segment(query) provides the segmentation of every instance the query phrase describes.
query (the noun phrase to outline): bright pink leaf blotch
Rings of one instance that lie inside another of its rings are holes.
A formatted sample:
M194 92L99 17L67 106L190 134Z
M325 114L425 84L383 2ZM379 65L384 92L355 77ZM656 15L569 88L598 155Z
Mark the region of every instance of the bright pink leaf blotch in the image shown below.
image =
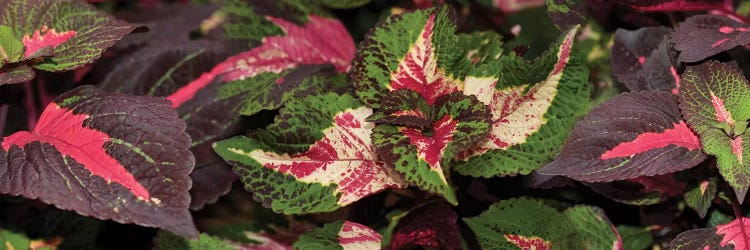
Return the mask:
M449 115L445 115L442 119L433 124L433 136L425 136L421 130L410 128L403 128L401 132L410 139L410 143L416 146L419 157L424 160L434 169L438 169L440 161L444 153L445 148L452 140L453 135L456 130L457 121L453 120Z
M460 91L459 85L447 77L444 71L437 66L437 58L432 40L433 29L435 24L435 14L432 14L428 19L423 30L415 43L399 64L397 71L393 73L391 80L390 87L392 90L405 89L411 89L421 94L426 100L429 105L433 104L438 97L455 92Z
M24 56L28 58L41 49L47 47L55 47L61 44L76 35L77 31L73 30L58 32L54 29L50 29L46 26L42 26L42 28L38 30L34 31L33 35L29 36L27 33L22 39L22 42L25 48L25 52Z
M217 77L221 76L220 82L227 82L252 77L259 74L272 72L277 73L300 65L311 64L333 64L339 72L347 72L351 67L351 62L354 57L355 47L353 40L342 23L337 20L310 15L309 20L303 27L279 18L268 17L268 19L282 29L287 35L281 36L270 36L263 39L261 45L246 52L230 57L217 65L209 72L203 74L199 77L167 97L172 103L175 108L194 97L197 92L213 82Z
M731 140L731 145L732 151L736 156L739 162L742 163L743 161L743 155L742 157L743 149L742 142L742 137L738 136L737 137Z
M750 244L748 244L750 237L750 228L748 228L748 224L750 224L750 218L743 217L733 220L732 222L722 225L716 226L716 233L723 236L721 243L721 246L724 247L730 244L734 246L734 249L750 249Z
M642 11L672 12L677 11L696 11L717 10L732 9L731 3L726 7L724 1L709 0L705 1L698 1L676 0L672 0L670 1L664 1L658 4L650 5L629 5L633 8Z
M675 127L659 132L647 132L639 135L632 141L622 143L603 153L600 158L605 160L622 157L628 157L651 150L668 146L673 145L686 148L689 150L701 149L700 141L696 134L692 131L684 121L681 121L673 125Z
M551 250L551 243L541 238L535 236L529 237L519 235L505 234L504 236L507 241L517 246L521 250Z
M718 97L712 92L710 92L713 107L714 107L716 113L716 117L717 121L721 122L725 122L732 126L734 125L734 121L732 118L730 111L727 110L725 105L724 100Z
M52 102L43 112L35 128L31 132L21 131L4 138L2 148L7 152L12 145L22 147L29 143L37 141L50 144L56 148L62 155L71 157L81 164L93 174L99 176L109 182L116 182L129 190L137 197L149 202L150 192L144 187L114 158L105 151L105 144L111 140L110 135L83 125L89 115L83 114L76 114Z
M338 239L341 246L345 249L380 249L382 237L381 235L372 229L366 226L348 221L345 221L339 233Z

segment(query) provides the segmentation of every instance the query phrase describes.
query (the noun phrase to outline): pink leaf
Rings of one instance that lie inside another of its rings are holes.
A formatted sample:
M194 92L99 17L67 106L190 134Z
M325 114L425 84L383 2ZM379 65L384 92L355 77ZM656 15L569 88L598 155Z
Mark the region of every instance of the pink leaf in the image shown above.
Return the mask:
M508 234L503 235L507 241L517 246L521 250L551 250L551 242L545 240L541 238L534 236L529 237L525 236Z
M716 226L716 234L724 236L721 241L721 246L725 247L730 244L734 246L734 249L750 249L750 244L748 244L750 239L750 228L748 228L750 222L750 218L744 217L733 220L732 222L722 225Z
M22 41L25 47L25 51L24 56L28 58L34 55L38 51L46 47L50 47L54 48L59 45L63 43L72 37L76 35L77 31L73 30L58 32L53 29L49 29L45 24L41 29L35 30L32 36L27 34L23 37Z
M381 246L382 236L372 229L366 226L348 221L345 221L338 236L340 246L344 249L380 249Z

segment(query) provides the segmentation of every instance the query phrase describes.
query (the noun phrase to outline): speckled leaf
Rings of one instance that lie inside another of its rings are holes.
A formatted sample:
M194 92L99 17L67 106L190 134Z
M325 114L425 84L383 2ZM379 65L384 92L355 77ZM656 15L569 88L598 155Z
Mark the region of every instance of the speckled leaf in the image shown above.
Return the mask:
M610 62L612 73L618 80L626 85L632 91L650 90L659 91L657 90L671 91L676 94L676 88L679 83L680 78L676 71L679 66L676 53L669 42L668 33L672 30L666 27L646 27L632 31L622 29L618 29L614 36L614 43L612 47L612 54Z
M700 181L686 192L684 197L686 205L696 211L701 218L704 218L713 201L716 196L718 190L716 178L712 178Z
M84 215L121 222L166 229L184 237L195 237L197 232L187 209L190 202L188 191L191 185L188 175L193 169L194 159L188 148L190 144L189 136L185 132L185 123L181 121L163 98L144 97L105 93L93 87L87 86L69 91L55 99L43 112L36 127L31 132L21 131L4 138L0 152L0 179L0 192L39 200ZM35 185L41 182L45 185Z
M576 25L583 25L587 23L587 11L583 0L548 0L546 1L547 12L556 27L561 30L567 30Z
M502 201L492 205L489 209L478 216L463 219L478 238L480 246L485 249L622 249L621 240L618 239L616 230L599 208L587 206L576 206L561 212L538 200L532 200L524 198L518 198Z
M711 15L697 15L687 18L684 22L680 23L671 35L672 40L675 44L675 48L680 51L679 60L687 62L695 62L735 47L750 43L750 26L737 21L725 16Z
M675 250L702 249L706 250L727 249L748 249L750 246L750 218L742 217L734 220L726 224L716 226L715 228L708 228L692 230L681 233L675 239L670 242L670 249Z
M376 127L372 137L380 157L388 166L392 166L397 171L405 175L405 180L423 190L443 196L450 203L456 205L457 201L453 190L446 176L450 169L447 165L456 153L482 138L489 130L489 122L490 114L488 109L474 97L465 96L460 93L452 93L437 98L432 106L427 110L418 110L414 113L424 114L429 125L422 127L399 126L390 124L381 124ZM413 103L426 102L421 95L412 90L401 89L390 93L402 98L396 98L405 103ZM417 104L412 107L422 107L427 106ZM404 113L397 109L394 113ZM412 98L403 98L410 95ZM392 99L386 96L386 100Z
M474 66L485 64L485 63L498 60L503 53L502 44L502 37L500 34L490 31L479 31L481 32L465 33L459 34L458 37L459 45L465 50L464 59Z
M98 10L84 1L70 0L1 0L0 5L0 25L12 27L16 38L24 44L24 56L18 60L30 59L41 50L52 48L51 56L47 57L38 64L34 64L35 68L48 71L58 71L74 69L91 62L100 57L103 52L121 38L132 31L134 27L122 21L117 20L105 13Z
M577 28L573 28L564 34L553 47L534 63L528 63L505 57L499 61L497 67L489 64L470 73L465 82L464 94L476 96L481 102L488 105L492 112L491 132L486 137L469 149L457 155L456 170L463 175L480 176L487 178L498 175L528 174L553 158L577 118L588 110L591 87L587 81L588 70L573 49L573 42ZM492 71L499 68L499 72Z
M226 161L234 166L235 172L239 175L247 190L253 193L255 199L277 212L288 214L299 214L332 211L387 188L401 188L406 186L400 177L376 158L375 151L370 136L375 125L364 120L373 113L371 109L365 107L351 96L347 95L328 94L308 97L291 101L282 109L275 123L251 137L241 136L218 142L214 146L217 153Z
M681 117L676 96L668 92L629 92L615 97L595 108L578 123L555 160L537 171L537 173L548 175L561 175L585 182L600 182L629 179L644 176L660 175L690 168L702 162L706 157L701 150L701 145L697 135Z
M449 8L436 9L418 10L414 12L390 17L380 23L368 33L359 50L353 68L354 85L357 89L357 95L369 106L375 108L380 107L380 101L390 91L401 89L410 89L415 91L425 98L428 104L433 104L438 97L461 90L463 84L460 77L453 75L455 68L464 55L461 48L458 44L458 37L454 34L456 28L449 17Z
M340 221L326 224L321 228L317 228L310 232L301 235L298 240L294 243L293 248L301 250L310 249L330 249L355 250L380 249L382 236L374 230L366 226L356 223L348 221Z
M745 133L750 115L750 108L745 104L750 97L750 86L742 73L728 65L713 61L709 61L697 66L688 67L682 76L683 80L679 91L680 95L680 108L686 121L698 134L706 154L716 156L719 171L726 181L734 188L738 201L742 202L750 184L750 161L750 150L744 150L750 146L750 134Z
M200 90L212 84L217 84L250 78L266 73L273 73L277 74L300 65L311 64L319 65L324 64L331 64L340 72L345 72L349 70L351 61L354 56L354 43L344 26L338 20L310 15L309 21L302 26L280 18L266 17L284 31L286 35L265 37L260 45L246 52L230 57L196 79L178 90L167 97L176 108L195 97ZM256 103L254 98L249 98L248 106L240 112L245 115L251 115L260 110L257 106L263 106L264 102ZM270 90L260 91L260 95L269 95ZM281 78L275 84L279 85L283 83L285 79Z

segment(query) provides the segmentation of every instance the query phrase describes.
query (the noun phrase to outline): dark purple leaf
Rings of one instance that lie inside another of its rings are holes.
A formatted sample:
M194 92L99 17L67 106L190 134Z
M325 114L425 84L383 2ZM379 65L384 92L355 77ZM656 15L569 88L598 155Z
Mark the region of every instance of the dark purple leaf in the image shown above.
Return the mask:
M671 29L664 27L647 27L632 31L618 29L614 36L614 43L612 47L612 54L610 62L613 75L621 82L623 82L629 89L634 91L647 90L671 90L675 88L676 82L675 80L679 78L673 65L672 60L676 57L669 46L668 39L664 39Z
M55 99L42 114L38 124L31 132L21 131L4 138L0 152L0 192L40 200L63 209L73 210L83 215L146 226L163 228L185 237L196 237L197 232L187 209L190 203L189 189L191 185L188 175L193 169L194 159L189 150L190 138L185 132L185 124L163 98L144 97L105 93L93 87L87 86L69 91Z
M681 117L677 101L677 96L667 92L630 92L618 96L596 107L578 123L555 160L537 171L541 174L566 176L583 182L597 182L629 179L638 177L659 175L691 168L705 159L698 137Z
M680 51L679 61L690 62L694 62L699 61L732 48L750 43L750 27L745 24L724 16L710 15L696 15L688 18L678 26L671 35L672 40L675 44L675 48Z
M461 240L457 222L458 216L446 202L434 202L415 208L408 212L404 217L399 219L391 237L390 245L390 249L411 249L419 246L426 247L444 249L461 249Z

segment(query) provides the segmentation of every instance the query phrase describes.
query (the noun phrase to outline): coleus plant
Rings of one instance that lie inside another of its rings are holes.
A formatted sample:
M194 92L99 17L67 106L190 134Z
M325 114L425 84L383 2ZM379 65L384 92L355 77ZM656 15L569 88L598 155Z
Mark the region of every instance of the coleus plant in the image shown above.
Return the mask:
M747 217L742 206L750 181L747 129L750 86L745 78L748 4L729 1L403 1L397 4L363 0L333 1L247 1L241 0L165 3L159 2L0 0L0 194L0 240L12 249L123 247L109 242L126 232L147 243L129 242L134 248L179 249L404 249L422 248L469 249L636 249L659 245L675 249L747 249ZM84 231L65 228L80 224ZM550 18L534 15L546 11Z

